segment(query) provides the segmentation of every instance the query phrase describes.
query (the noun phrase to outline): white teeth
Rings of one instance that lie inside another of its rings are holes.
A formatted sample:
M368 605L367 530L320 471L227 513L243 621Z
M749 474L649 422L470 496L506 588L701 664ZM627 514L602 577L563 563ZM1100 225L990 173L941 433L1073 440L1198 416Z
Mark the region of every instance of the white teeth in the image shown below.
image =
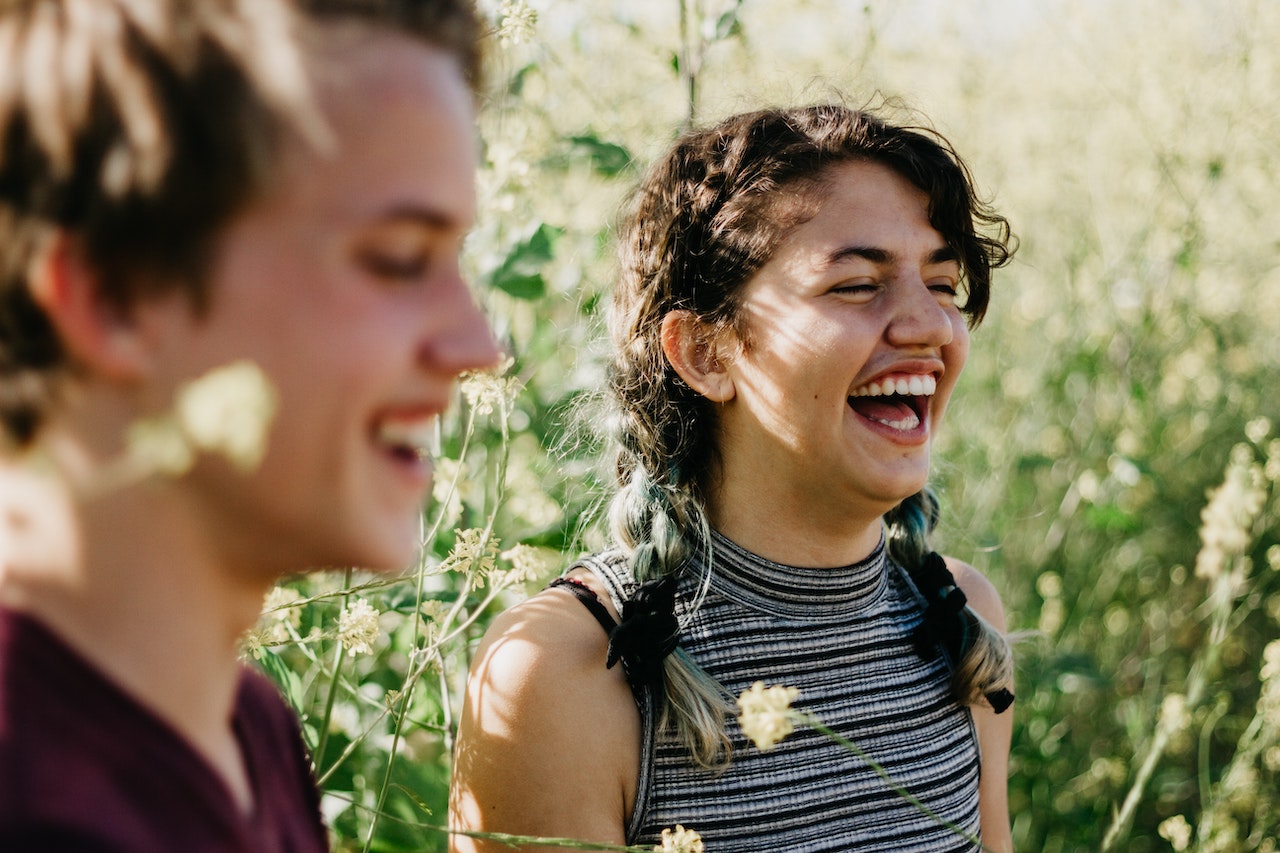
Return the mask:
M377 433L378 442L397 448L406 448L416 451L420 454L427 454L434 443L435 435L435 418L418 420L388 420L380 424Z
M919 426L921 422L918 416L913 415L899 420L892 421L875 419L880 423L900 431L910 431L915 429Z
M936 392L937 386L936 379L930 375L917 375L907 378L889 378L879 382L872 382L855 390L851 396L860 397L889 396L893 395L930 396Z

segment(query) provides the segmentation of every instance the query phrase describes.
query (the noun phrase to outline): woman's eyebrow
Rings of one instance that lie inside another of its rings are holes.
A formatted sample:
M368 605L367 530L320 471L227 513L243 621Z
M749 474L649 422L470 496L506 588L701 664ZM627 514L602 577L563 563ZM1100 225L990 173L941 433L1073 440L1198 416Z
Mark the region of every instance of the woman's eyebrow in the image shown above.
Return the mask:
M877 264L888 264L895 260L896 254L880 247L860 245L843 246L830 253L823 264L823 268L828 268L837 264L855 259L862 259ZM959 260L957 252L952 247L944 245L939 247L929 254L927 258L927 264L939 264L949 262L955 262Z

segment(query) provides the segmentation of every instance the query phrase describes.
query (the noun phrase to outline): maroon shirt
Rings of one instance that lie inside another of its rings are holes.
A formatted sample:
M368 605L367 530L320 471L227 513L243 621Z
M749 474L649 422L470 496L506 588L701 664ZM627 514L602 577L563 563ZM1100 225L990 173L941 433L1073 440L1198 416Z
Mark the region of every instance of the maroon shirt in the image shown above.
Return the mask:
M245 761L255 803L253 815L244 816L219 776L177 731L124 692L32 618L0 609L0 851L111 851L119 853L321 853L328 849L316 790L294 716L269 680L248 668L242 670L233 717L234 730Z

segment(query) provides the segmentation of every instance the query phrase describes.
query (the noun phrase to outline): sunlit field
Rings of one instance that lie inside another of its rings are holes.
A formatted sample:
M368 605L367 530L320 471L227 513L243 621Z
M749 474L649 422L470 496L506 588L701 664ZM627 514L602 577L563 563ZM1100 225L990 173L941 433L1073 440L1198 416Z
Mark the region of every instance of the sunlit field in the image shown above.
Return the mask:
M766 104L838 99L937 127L968 160L981 188L1011 220L1022 245L1012 265L996 275L989 317L979 329L936 454L936 483L943 497L942 549L980 567L1003 593L1011 629L1022 632L1010 789L1015 844L1020 851L1270 851L1280 830L1280 191L1280 4L1270 0L871 0L615 0L534 0L488 6L494 30L482 135L481 218L468 249L478 289L513 360L503 375L471 377L442 428L435 498L424 514L422 563L399 580L340 569L277 589L247 650L280 682L302 715L339 850L442 850L452 731L470 650L496 611L538 588L599 539L598 508L608 481L594 434L602 377L601 308L612 274L614 212L644 165L687 124Z

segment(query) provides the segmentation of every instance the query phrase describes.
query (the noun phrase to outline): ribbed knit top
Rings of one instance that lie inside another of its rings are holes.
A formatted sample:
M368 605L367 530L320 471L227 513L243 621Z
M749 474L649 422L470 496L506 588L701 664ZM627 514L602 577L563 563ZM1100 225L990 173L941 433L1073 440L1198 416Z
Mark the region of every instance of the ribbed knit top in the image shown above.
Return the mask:
M677 600L681 647L735 697L755 682L799 688L793 707L817 716L824 724L851 741L893 780L939 817L977 838L979 757L974 726L968 710L957 704L948 686L950 667L940 650L919 651L912 638L924 608L906 572L888 558L883 543L864 561L841 568L802 568L772 563L713 533L711 571L697 557L682 575ZM642 693L639 697L644 735L637 796L627 835L629 844L659 844L662 829L680 824L701 833L707 853L894 851L974 851L979 847L896 792L869 761L810 728L800 728L766 753L746 741L735 719L728 722L733 762L722 773L698 768L669 734L657 730L653 701ZM621 552L605 552L581 561L606 585L617 609L635 587ZM706 576L705 600L693 608Z

